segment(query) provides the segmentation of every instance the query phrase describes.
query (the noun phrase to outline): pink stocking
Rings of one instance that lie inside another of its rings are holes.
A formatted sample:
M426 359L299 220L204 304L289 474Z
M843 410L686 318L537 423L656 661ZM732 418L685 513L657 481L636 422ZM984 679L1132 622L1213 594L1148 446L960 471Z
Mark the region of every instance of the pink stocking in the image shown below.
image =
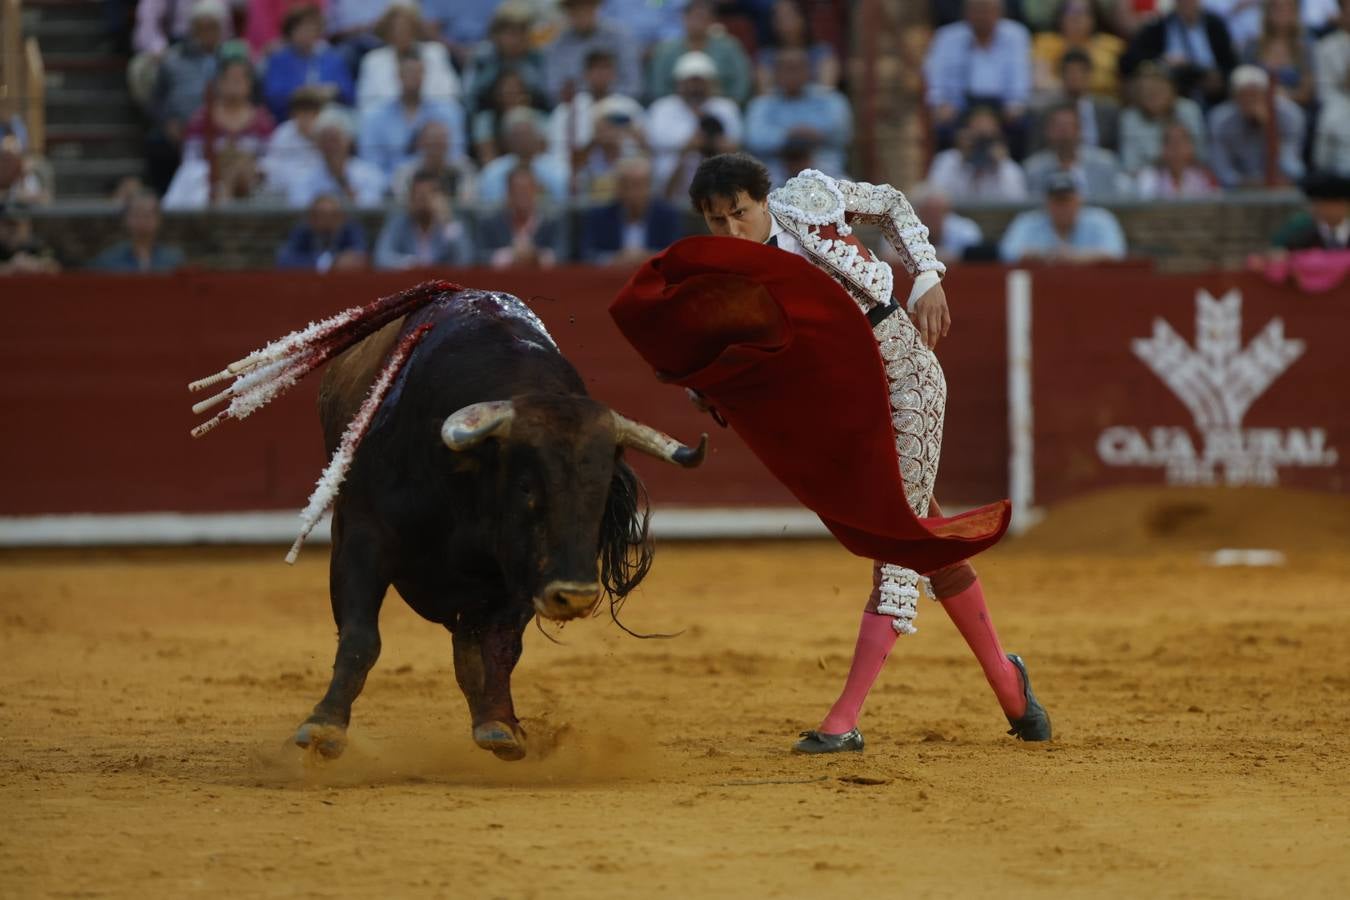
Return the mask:
M941 604L978 660L1006 715L1015 720L1022 717L1026 710L1024 690L1019 672L1007 658L991 620L979 581L974 579L965 589L950 597L942 598Z
M820 732L827 734L843 734L856 727L862 705L870 689L881 670L898 636L892 624L894 617L868 612L864 612L851 666L842 692L820 726Z

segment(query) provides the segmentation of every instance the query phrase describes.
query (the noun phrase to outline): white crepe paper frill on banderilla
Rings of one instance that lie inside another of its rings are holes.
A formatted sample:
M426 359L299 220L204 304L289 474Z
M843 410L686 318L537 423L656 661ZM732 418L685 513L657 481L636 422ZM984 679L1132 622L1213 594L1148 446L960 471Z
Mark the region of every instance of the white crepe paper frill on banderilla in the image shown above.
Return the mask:
M303 328L267 345L213 375L191 383L188 390L196 392L233 378L231 386L192 407L199 414L228 400L227 408L191 430L194 437L205 435L227 419L243 419L280 396L313 371L390 322L463 287L446 281L429 281L403 292L379 299L363 307L355 307ZM429 325L422 325L407 334L389 355L356 415L347 427L340 442L301 515L302 530L285 558L293 564L306 537L335 500L361 442L384 398Z

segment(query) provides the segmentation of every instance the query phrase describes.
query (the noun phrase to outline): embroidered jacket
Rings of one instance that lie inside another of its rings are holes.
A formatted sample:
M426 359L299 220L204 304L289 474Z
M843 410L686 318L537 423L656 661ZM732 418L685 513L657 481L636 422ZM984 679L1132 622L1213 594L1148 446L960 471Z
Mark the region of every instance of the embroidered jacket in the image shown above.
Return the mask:
M890 301L893 293L893 273L890 265L876 257L852 232L851 222L877 226L899 254L905 269L916 278L915 292L909 298L913 302L946 272L928 238L928 232L903 194L892 186L840 181L814 169L806 169L769 194L768 205L779 226L793 236L810 259L844 286L865 310Z

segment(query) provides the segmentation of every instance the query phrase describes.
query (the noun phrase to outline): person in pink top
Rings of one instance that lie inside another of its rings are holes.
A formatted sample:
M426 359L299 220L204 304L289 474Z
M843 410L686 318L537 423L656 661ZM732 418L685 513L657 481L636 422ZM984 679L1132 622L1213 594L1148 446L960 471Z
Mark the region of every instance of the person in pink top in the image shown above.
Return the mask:
M277 48L281 42L283 22L290 11L297 7L317 6L321 11L326 13L329 5L328 0L248 0L245 30L245 36L251 52L258 58Z

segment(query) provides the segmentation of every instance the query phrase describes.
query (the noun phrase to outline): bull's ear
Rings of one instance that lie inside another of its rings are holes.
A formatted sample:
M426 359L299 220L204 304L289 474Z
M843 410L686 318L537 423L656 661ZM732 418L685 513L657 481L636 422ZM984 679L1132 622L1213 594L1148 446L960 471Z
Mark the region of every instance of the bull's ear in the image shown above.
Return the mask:
M512 401L489 401L470 405L459 410L447 418L441 427L441 437L446 446L453 451L462 451L477 445L489 437L505 437L509 435L515 412Z

